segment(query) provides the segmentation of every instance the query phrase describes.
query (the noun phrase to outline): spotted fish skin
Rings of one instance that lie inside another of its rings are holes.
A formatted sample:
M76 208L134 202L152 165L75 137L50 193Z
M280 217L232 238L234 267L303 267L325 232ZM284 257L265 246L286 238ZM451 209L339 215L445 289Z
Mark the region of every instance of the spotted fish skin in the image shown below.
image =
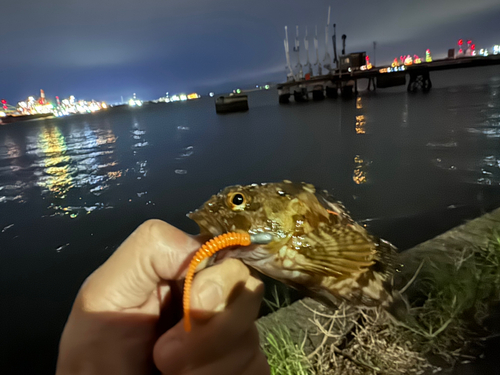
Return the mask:
M226 232L271 233L274 239L270 244L239 249L229 252L229 256L241 259L247 265L290 286L307 291L310 295L324 302L329 301L335 305L342 301L365 306L389 306L394 300L391 287L396 249L389 243L369 234L365 228L354 221L341 203L335 200L325 191L318 191L312 184L285 182L230 186L213 196L198 209L187 215L199 225L201 233L216 236Z

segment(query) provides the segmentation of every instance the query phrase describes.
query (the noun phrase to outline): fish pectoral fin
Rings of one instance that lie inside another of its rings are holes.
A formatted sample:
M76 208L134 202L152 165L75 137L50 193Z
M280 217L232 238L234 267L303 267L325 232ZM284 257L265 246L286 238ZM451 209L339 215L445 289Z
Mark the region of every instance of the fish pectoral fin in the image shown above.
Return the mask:
M353 275L364 273L375 263L376 257L376 244L366 235L358 231L356 227L352 226L336 226L321 228L308 234L307 238L308 246L301 249L300 254L295 261L298 267L302 268L305 272L327 276L331 276L335 277Z

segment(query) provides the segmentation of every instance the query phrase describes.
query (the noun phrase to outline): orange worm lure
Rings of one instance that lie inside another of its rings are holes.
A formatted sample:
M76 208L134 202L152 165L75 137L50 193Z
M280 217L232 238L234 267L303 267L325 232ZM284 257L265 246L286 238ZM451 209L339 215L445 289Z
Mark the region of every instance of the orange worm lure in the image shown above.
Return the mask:
M184 321L184 327L186 332L190 332L191 328L190 317L190 296L192 283L195 271L201 261L211 256L217 252L229 246L247 246L252 243L250 235L247 233L240 233L230 232L218 236L206 242L194 255L189 265L185 280L183 299Z

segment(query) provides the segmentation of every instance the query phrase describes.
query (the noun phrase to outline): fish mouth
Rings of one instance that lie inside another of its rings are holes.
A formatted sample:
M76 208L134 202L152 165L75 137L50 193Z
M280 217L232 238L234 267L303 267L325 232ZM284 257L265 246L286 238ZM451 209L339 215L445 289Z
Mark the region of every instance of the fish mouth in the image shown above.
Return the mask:
M269 254L264 250L263 246L258 244L251 244L247 246L233 246L222 249L215 253L211 258L210 265L218 264L226 259L234 258L239 259L248 264L247 261L253 261L258 252L260 258ZM230 231L229 228L218 220L212 215L208 215L203 212L203 210L197 210L186 215L191 219L196 222L200 229L200 234L204 239L209 240Z
M213 238L227 232L225 226L221 223L212 215L206 215L203 211L199 210L195 210L187 215L191 220L195 221L198 226L200 230L200 235L209 235Z
M261 268L257 265L265 261L273 256L267 244L261 244L253 243L247 246L233 246L222 249L216 252L211 258L209 262L210 266L231 258L239 259L249 266L258 270ZM227 224L218 220L215 216L207 212L202 209L198 209L188 214L187 217L196 222L200 230L200 236L207 241L218 236L228 232L235 231L234 228L229 228ZM241 230L236 230L237 232L241 232Z

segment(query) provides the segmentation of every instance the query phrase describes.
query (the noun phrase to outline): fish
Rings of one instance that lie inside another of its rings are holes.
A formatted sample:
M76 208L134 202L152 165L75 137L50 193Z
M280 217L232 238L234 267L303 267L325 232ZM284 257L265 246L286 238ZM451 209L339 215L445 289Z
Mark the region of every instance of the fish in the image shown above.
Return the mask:
M401 299L393 289L392 282L395 270L397 249L392 244L369 233L366 228L353 220L342 203L336 200L325 190L321 190L309 183L295 183L286 179L282 182L229 186L214 195L199 208L187 215L199 225L201 235L213 237L229 232L246 233L253 235L263 233L272 235L270 242L225 251L222 257L231 257L239 259L248 266L291 287L304 291L308 295L330 307L337 307L342 302L369 307L382 306L394 316L400 308Z

